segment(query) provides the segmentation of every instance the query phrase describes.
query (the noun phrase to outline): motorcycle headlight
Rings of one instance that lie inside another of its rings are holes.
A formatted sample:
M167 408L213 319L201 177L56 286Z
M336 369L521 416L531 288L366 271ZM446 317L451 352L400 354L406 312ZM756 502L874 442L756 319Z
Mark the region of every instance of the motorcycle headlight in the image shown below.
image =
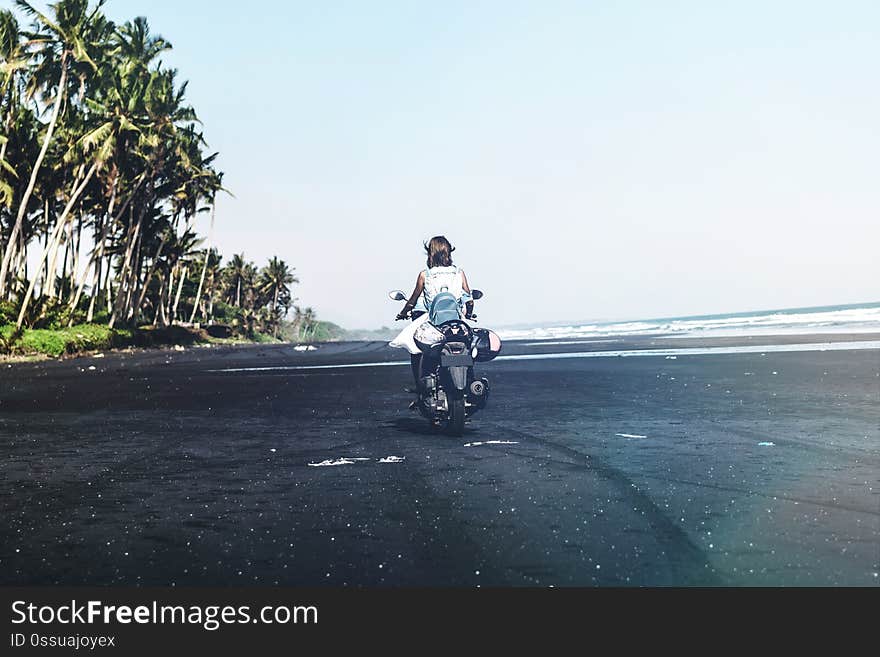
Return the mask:
M428 322L424 322L416 329L413 336L415 341L420 347L429 348L441 342L444 338L444 334Z

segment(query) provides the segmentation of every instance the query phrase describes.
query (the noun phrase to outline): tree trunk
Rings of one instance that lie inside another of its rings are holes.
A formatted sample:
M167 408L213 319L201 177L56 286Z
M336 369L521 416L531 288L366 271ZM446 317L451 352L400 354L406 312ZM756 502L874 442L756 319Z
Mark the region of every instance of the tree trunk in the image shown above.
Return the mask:
M173 316L171 315L172 295L174 294L175 272L177 266L175 265L170 269L167 290L167 300L161 298L160 300L166 307L165 313L169 320L169 321L173 321Z
M216 281L214 273L212 273L209 285L209 292L205 318L206 322L211 325L213 321L213 305L215 290L215 285Z
M55 278L58 250L60 244L64 237L64 231L62 231L54 245L47 261L47 274L46 295L50 298L55 298ZM65 249L64 270L62 274L62 286L63 284L63 278L66 273L66 267L68 250L70 243L70 237L72 226L65 218L65 227L68 234L68 238L65 244ZM82 180L82 174L81 172L76 175L71 192L75 191ZM67 206L70 207L70 201Z
M167 321L165 317L165 304L162 298L166 287L166 281L164 276L162 280L158 294L158 300L156 312L153 323L155 327L161 322L163 328L167 326Z
M19 235L18 258L18 262L14 271L19 271L24 272L20 280L27 281L28 279L28 246L25 240L24 232L20 232Z
M143 282L142 288L136 302L130 309L130 314L129 319L137 313L141 306L145 298L148 288L149 283L159 263L162 251L167 241L168 233L166 232L161 241L149 270ZM159 306L164 305L160 294L159 299Z
M276 284L274 295L273 304L273 312L277 312L277 308L279 292L279 288ZM278 336L278 330L280 323L280 318L276 323L273 334L276 339Z
M57 220L52 242L52 248L57 249L57 245L60 239L69 214L73 206L80 195L85 188L97 169L98 163L94 162L90 168L87 175L78 188L75 189L68 203L64 209L61 216ZM33 295L36 279L35 277L31 282L21 304L20 312L17 321L17 327L20 329L23 323L27 308ZM48 254L48 244L41 255L40 266L44 262Z
M189 322L193 323L198 310L200 306L201 298L202 293L210 256L210 252L209 248L206 252L205 261L203 266L199 284L196 295L195 296L193 308Z
M113 288L113 282L110 276L110 268L108 262L108 268L106 276L105 284L102 288L105 290L106 298L106 310L109 316L112 312Z
M16 218L0 268L0 298L4 298L7 293L7 278L12 255L12 246L21 229L24 217L37 180L38 174L52 138L64 97L67 75L67 60L68 54L66 50L62 55L61 62L61 72L56 100L44 140L39 154L32 170L28 185L20 203Z
M97 253L97 260L93 282L93 288L86 321L91 322L93 318L96 299L102 289L109 290L108 284L111 271L112 255L108 261L103 286L101 282L101 275L104 268L103 260L106 250L106 242L109 231L114 224L120 221L145 179L142 174L140 179L119 209L117 215L113 214L115 207L118 178L118 174L114 174L113 182L111 188L111 198L101 234L100 248ZM113 303L108 290L106 297L108 314L112 313ZM82 285L78 293L78 295L82 293Z
M59 299L63 295L64 289L64 280L67 274L67 267L71 246L72 230L72 226L69 222L66 227L66 240L62 234L62 241L64 241L64 252L61 277L61 290L56 290L56 262L58 253L57 248L50 257L50 263L48 269L51 273L49 283L48 294L49 298L55 298L57 291Z
M108 228L112 217L116 198L116 179L115 176L111 188L111 196L106 215L103 221L96 231L100 236L99 240L95 245L90 261L85 270L76 294L71 303L71 309L75 310L78 305L85 286L90 268L93 268L92 286L91 295L86 321L90 323L93 319L96 300L100 290L100 282L102 270L102 264Z
M179 302L181 297L182 290L186 277L188 270L188 266L185 265L183 268L174 302L171 314L171 319L172 323L176 321L178 309Z
M144 234L141 230L137 240L134 255L134 267L131 272L131 285L128 291L126 299L125 316L127 322L136 321L136 310L140 309L140 303L135 310L134 301L138 296L141 290L142 282L141 275L144 265L144 260L142 255L144 239ZM147 291L145 282L143 288L145 294ZM154 270L152 265L149 271Z
M48 195L44 203L44 210L43 214L45 222L45 230L43 247L48 249L50 233L50 224L49 217L50 207ZM41 267L43 270L42 274L43 278L41 286L41 294L44 292L47 284L48 274L48 262L37 267L36 275L39 275Z
M83 216L82 203L80 200L80 211L77 224L75 247L72 245L73 259L71 269L70 283L68 295L69 300L73 298L74 290L77 286L78 272L81 264L80 260L81 242L82 234ZM86 277L87 271L83 271L83 281Z
M192 313L191 314L189 322L193 323L195 319L196 313L199 306L205 278L210 257L210 242L213 230L215 214L215 204L212 203L210 224L209 231L205 246L206 250L205 260L201 275L200 280L195 299Z
M132 257L134 252L135 242L137 241L144 212L142 211L137 222L131 225L128 230L129 235L128 242L120 271L119 280L114 308L109 323L109 327L113 328L119 316L124 316L123 311L127 305L125 296L129 294L130 283L129 278L129 271Z
M95 286L94 279L100 275L97 269L97 264L92 257L87 264L85 269L82 275L82 279L76 289L76 293L71 287L70 301L68 305L71 311L71 315L68 326L72 326L74 319L74 312L77 308L87 280L90 271L94 271L93 278L92 292L93 292L92 298L94 299L95 293Z
M63 298L65 291L65 282L68 272L68 264L70 261L71 267L71 276L73 276L74 268L73 262L74 258L73 251L73 226L71 221L67 226L65 245L60 284L60 290L53 285L52 291L54 295L56 292L59 299Z

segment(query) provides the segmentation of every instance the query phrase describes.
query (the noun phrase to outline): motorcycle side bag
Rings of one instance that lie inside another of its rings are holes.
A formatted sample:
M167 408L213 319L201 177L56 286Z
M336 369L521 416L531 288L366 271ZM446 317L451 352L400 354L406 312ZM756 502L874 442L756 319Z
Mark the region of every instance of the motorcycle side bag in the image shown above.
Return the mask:
M474 337L477 348L476 362L484 362L492 360L501 352L502 344L500 337L494 332L490 330L481 328L474 328Z

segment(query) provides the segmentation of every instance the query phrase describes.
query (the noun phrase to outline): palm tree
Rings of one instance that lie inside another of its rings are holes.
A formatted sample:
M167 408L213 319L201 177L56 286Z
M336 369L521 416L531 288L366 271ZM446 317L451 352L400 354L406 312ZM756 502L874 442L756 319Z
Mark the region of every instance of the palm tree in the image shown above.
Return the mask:
M289 285L299 282L292 270L287 264L276 256L270 259L269 263L262 271L258 291L263 298L267 299L272 298L269 307L269 315L274 337L278 338L278 331L282 320L287 314L291 300L291 293Z
M191 230L187 230L180 236L174 235L170 239L166 250L167 254L162 265L162 279L167 299L163 298L162 291L158 296L156 303L158 309L157 316L163 327L174 321L187 270L196 252L196 247L203 241ZM174 300L172 301L174 286L175 275L182 268L178 283L178 291ZM164 286L167 278L168 284Z
M270 308L275 311L284 310L282 316L286 315L290 299L290 290L289 285L299 282L292 270L285 262L275 257L270 259L268 265L262 270L259 288L260 294L270 297L272 301ZM279 307L279 301L283 303Z
M43 313L65 307L67 325L95 319L105 304L110 324L141 322L147 313L160 322L173 321L181 304L193 320L199 311L210 322L218 289L259 330L277 329L278 318L289 308L292 269L275 257L262 272L240 255L219 275L220 255L210 248L198 250L198 268L193 260L196 218L209 211L213 221L216 193L222 189L222 174L215 168L216 153L209 153L194 110L185 101L186 83L157 59L171 44L151 32L147 20L140 17L115 27L101 14L102 0L56 0L44 14L26 0L16 0L17 8L35 21L31 32L22 31L13 11L0 10L0 286L0 299L16 299L19 326L37 321ZM28 260L37 265L28 276Z
M0 266L0 299L6 294L8 273L14 244L19 232L45 156L53 137L60 111L68 93L68 76L72 68L79 79L80 89L84 86L85 78L90 69L96 72L97 66L90 55L90 51L106 32L108 23L98 11L104 0L90 13L88 0L60 0L52 6L54 13L53 21L24 0L16 0L16 4L27 14L35 17L40 31L29 36L31 44L38 47L38 64L32 77L33 87L41 89L47 105L52 105L52 110L39 154L32 168L28 185L20 201L15 221ZM73 67L74 63L86 66ZM54 98L50 94L54 88Z
M303 339L307 340L310 334L314 333L316 326L316 317L315 313L311 307L307 307L302 314L302 319L304 330Z
M17 84L22 72L26 71L29 58L24 46L18 22L13 13L8 10L0 10L0 74L3 78L0 82L0 99L4 108L2 119L3 130L0 136L0 164L10 175L16 175L12 168L6 161L6 154L8 146L8 140L7 136L11 130L16 111L20 105Z
M146 19L139 17L132 23L127 23L113 34L114 56L101 69L101 84L94 98L90 99L89 108L96 118L94 127L82 137L83 146L97 148L101 159L109 160L108 173L104 181L105 193L109 203L96 238L97 244L86 271L94 267L93 282L93 298L88 315L90 322L94 308L94 299L101 272L101 261L105 253L107 236L113 221L118 219L114 214L118 193L118 184L126 163L122 158L139 155L137 144L148 128L143 111L149 76L148 65L157 55L171 47L162 37L150 35ZM82 281L75 296L71 300L71 308L76 307L85 285L86 275Z
M246 282L247 270L247 263L243 254L234 254L232 258L223 270L223 275L225 279L227 288L227 298L233 306L241 308L242 288Z

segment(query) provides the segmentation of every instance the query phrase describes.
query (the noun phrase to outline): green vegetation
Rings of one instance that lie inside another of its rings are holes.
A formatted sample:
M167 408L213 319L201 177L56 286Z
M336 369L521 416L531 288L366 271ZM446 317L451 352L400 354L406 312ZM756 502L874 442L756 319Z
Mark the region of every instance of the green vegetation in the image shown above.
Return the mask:
M345 331L343 339L351 340L386 341L392 340L398 333L400 329L391 328L384 326L379 329L358 329Z
M122 328L130 332L140 327L227 325L230 336L257 340L262 333L278 337L293 302L290 286L298 281L292 268L275 256L261 269L237 253L225 264L210 243L217 194L223 190L223 173L214 166L218 154L209 152L197 114L185 100L186 84L160 58L172 45L151 30L143 16L120 25L109 21L101 11L104 1L56 0L45 15L26 0L16 0L17 12L0 8L0 303L1 351L34 351L55 354L116 344ZM315 340L318 324L312 309L296 310L296 335ZM196 226L208 219L207 237L200 236Z
M318 320L296 307L295 318L293 322L285 323L281 331L281 337L287 341L296 342L312 342L333 341L346 339L347 332L342 328L331 322Z
M91 350L101 350L123 345L129 343L131 338L131 332L111 329L105 325L79 325L62 329L25 329L16 345L16 349L24 353L37 353L56 356ZM14 330L14 326L6 326L3 331L8 335L9 330Z

